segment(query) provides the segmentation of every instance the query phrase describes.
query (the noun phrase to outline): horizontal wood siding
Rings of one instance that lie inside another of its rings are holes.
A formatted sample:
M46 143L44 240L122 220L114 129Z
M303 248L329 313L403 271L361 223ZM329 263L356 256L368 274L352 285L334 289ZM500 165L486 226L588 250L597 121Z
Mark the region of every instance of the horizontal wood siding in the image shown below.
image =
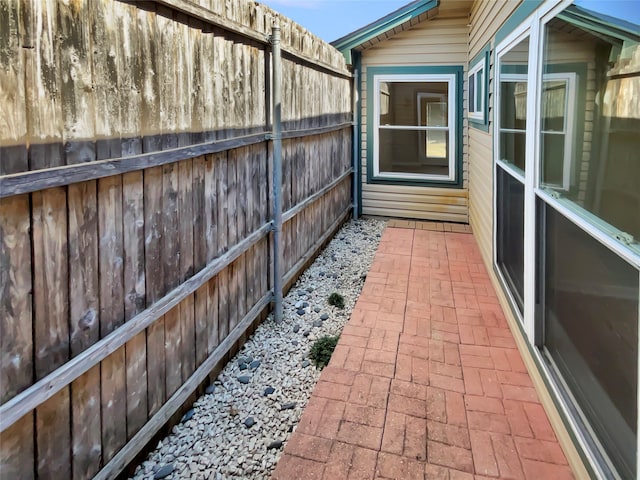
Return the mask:
M475 128L470 128L468 137L469 149L469 218L486 265L492 265L493 207L493 112L494 72L493 37L500 27L519 5L522 0L507 0L498 2L491 0L478 0L473 5L471 12L471 27L469 35L469 59L473 59L488 42L492 42L491 63L489 73L490 77L489 94L489 133Z
M469 59L473 58L488 42L492 42L495 34L509 17L522 2L522 0L478 0L474 2L471 10L470 19L471 26L469 36Z
M393 185L368 184L366 176L367 149L366 136L367 123L366 113L367 91L366 77L367 68L371 66L405 66L416 65L425 66L464 65L466 78L468 29L466 17L454 18L441 18L437 16L371 47L362 52L362 89L361 93L363 109L362 122L362 205L364 214L468 223L467 193L468 183L468 159L467 142L463 141L463 189L457 189L422 187L412 187ZM466 105L464 109L463 139L467 136ZM466 98L466 79L465 77L463 98Z

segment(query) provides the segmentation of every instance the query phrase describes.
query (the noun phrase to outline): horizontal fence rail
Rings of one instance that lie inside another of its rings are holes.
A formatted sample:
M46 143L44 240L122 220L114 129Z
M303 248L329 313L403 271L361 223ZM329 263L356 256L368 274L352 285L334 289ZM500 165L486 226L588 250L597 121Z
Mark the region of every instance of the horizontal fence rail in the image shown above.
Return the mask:
M27 413L46 401L76 379L99 363L147 328L233 262L240 256L266 236L272 225L266 224L233 247L228 252L214 260L203 269L148 308L59 368L0 406L0 432L5 430Z
M274 293L268 292L252 308L216 349L211 356L207 358L193 374L147 423L143 428L139 430L126 447L119 451L109 463L94 478L98 480L114 479L135 457L139 451L139 445L147 444L157 432L184 403L202 382L206 380L208 375L215 366L220 363L236 343L246 332L255 320L256 316L265 308L272 299Z
M253 134L171 149L119 158L96 161L86 164L69 165L8 175L0 176L0 198L32 192L106 177L146 169L208 154L217 153L240 147L252 145L270 140L271 134L267 132ZM352 123L342 123L335 125L295 130L283 131L282 139L289 139L328 133L352 127Z

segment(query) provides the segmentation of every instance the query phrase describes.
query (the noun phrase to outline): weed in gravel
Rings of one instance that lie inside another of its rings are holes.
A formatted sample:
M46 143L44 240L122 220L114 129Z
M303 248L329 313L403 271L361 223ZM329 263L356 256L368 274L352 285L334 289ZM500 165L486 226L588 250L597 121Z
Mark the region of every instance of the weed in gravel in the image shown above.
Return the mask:
M310 350L309 357L318 369L323 369L328 363L339 339L339 335L335 336L324 336L315 341Z
M328 299L328 303L331 305L335 306L340 309L344 309L345 305L345 301L343 296L336 292L334 292L329 295Z

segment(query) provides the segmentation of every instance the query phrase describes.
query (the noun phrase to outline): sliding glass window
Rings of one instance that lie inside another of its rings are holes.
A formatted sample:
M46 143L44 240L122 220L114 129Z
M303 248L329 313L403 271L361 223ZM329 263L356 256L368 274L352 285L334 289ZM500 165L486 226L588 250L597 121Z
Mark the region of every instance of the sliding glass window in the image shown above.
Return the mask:
M497 129L498 133L497 156L495 171L496 197L496 263L503 281L521 315L523 314L524 296L524 189L526 162L527 95L529 38L526 37L497 57L498 72L499 100L497 106Z
M565 386L585 428L594 432L593 441L603 453L603 457L623 479L636 476L637 429L639 274L638 243L640 233L640 28L632 29L629 23L577 5L572 5L547 22L542 31L543 39L539 142L540 148L540 173L537 206L539 222L537 240L542 257L538 307L543 352Z
M531 345L565 415L596 476L604 478L638 478L640 470L638 462L638 336L640 308L640 11L613 8L616 2L548 0L496 46L494 151L495 155L494 196L495 200L494 227L495 267Z

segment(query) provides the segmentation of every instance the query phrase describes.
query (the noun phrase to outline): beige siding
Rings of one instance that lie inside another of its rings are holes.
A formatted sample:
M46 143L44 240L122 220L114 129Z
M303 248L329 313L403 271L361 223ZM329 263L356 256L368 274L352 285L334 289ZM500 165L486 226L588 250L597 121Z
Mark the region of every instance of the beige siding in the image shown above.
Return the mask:
M493 66L494 56L491 54L489 98L489 133L473 128L469 129L469 205L470 221L485 262L488 266L492 266L493 198L493 140L492 136L494 75ZM487 43L492 42L492 52L494 47L493 39L497 31L521 2L521 0L496 1L492 0L479 0L474 3L471 12L471 25L469 37L469 59L474 58Z
M362 198L364 214L408 218L425 219L468 223L468 197L467 146L465 141L463 147L463 189L396 186L392 185L367 184L366 173L366 139L367 125L366 111L367 93L366 74L368 66L449 65L460 65L464 67L466 77L468 40L468 16L462 11L442 10L436 18L423 22L414 28L400 33L362 52L362 103L363 107L362 128ZM462 134L466 139L467 131L467 124L465 118ZM466 81L465 77L463 98L466 98ZM466 119L466 106L463 114Z
M469 58L473 58L489 41L492 41L494 36L497 31L509 17L523 0L478 0L473 4L470 17L471 21L471 29L469 37Z

